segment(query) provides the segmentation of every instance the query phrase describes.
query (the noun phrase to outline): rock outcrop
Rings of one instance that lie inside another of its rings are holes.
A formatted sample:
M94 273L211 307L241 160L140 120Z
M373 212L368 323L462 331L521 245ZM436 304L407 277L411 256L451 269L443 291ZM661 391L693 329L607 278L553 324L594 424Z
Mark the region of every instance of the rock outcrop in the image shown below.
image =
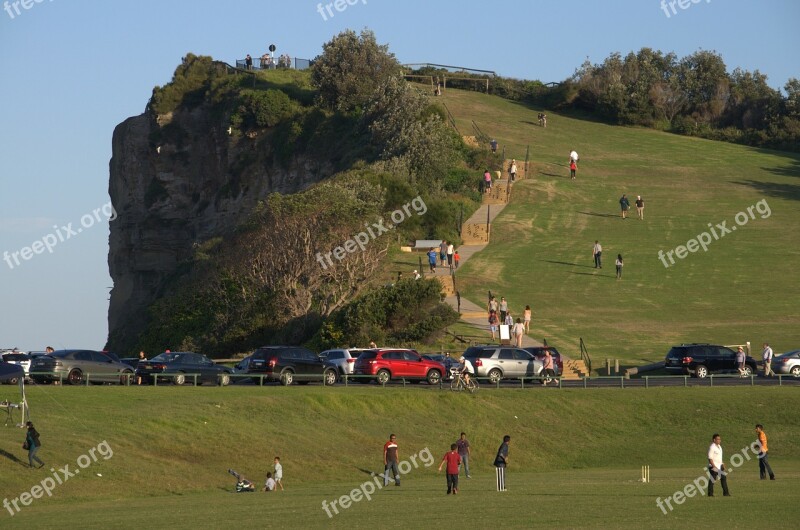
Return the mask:
M109 268L113 283L108 317L109 339L107 347L125 353L135 346L137 338L147 323L147 308L161 296L165 283L192 254L195 246L209 239L230 233L258 202L272 192L293 193L332 174L330 164L297 155L287 164L279 165L272 156L268 132L230 135L227 123L221 123L213 118L214 113L201 106L191 110L181 110L172 115L156 116L149 110L118 125L113 133L113 151L110 167L109 193L118 217L110 223Z

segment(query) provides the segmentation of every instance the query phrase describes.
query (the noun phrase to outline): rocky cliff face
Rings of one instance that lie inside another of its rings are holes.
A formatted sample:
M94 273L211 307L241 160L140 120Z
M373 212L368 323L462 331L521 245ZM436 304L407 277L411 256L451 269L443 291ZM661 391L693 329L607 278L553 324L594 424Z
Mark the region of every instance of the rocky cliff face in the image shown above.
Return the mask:
M226 125L214 120L210 111L200 107L189 111L178 111L174 115L156 116L149 111L126 120L116 127L113 136L113 151L110 167L109 193L118 217L110 223L109 268L114 285L111 294L108 319L109 329L108 347L122 353L133 347L146 322L148 306L158 298L167 278L174 274L181 263L192 256L194 246L211 238L230 233L258 202L272 192L289 193L297 192L331 174L330 164L296 156L286 167L272 162L269 135L230 136Z

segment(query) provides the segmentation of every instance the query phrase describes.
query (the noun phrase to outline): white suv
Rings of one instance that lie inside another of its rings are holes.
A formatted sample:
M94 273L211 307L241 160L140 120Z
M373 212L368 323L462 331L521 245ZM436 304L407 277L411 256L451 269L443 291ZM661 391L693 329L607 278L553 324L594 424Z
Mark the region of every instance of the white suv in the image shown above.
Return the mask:
M330 349L320 353L320 357L324 360L336 365L340 376L347 375L352 375L354 370L355 361L363 351L367 350L367 348L339 348L335 349Z

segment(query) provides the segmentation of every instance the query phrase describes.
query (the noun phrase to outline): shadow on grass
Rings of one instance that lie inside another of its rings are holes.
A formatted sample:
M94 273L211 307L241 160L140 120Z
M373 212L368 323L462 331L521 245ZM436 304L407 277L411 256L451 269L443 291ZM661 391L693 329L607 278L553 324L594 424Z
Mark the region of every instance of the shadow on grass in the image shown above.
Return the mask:
M616 276L609 275L609 274L581 272L569 271L567 271L571 274L582 275L593 276L597 276L611 278L616 278Z
M15 463L22 465L24 467L28 467L28 464L18 458L17 456L7 452L7 451L0 449L0 456L2 456L10 460Z
M538 174L543 175L558 178L569 179L569 176L567 175L560 174L548 173L541 171Z
M585 268L594 268L594 266L592 265L583 265L575 263L565 262L561 261L545 260L541 260L539 261L550 263L569 266Z
M745 181L734 181L733 184L748 186L769 197L773 197L792 200L800 200L800 185L792 184L778 184L776 183L749 180Z
M591 212L576 212L578 213L586 215L602 217L618 217L622 217L616 214L603 213Z

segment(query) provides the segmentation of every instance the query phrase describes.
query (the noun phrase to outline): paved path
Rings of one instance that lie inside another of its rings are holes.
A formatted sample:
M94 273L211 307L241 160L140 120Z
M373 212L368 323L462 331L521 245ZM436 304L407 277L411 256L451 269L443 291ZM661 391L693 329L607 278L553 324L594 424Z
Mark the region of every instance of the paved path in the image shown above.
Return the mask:
M476 335L486 335L486 343L492 343L491 336L488 326L488 314L486 306L481 306L461 296L461 322L467 323L475 327ZM491 224L507 204L483 204L478 209L464 224L486 224L488 208L489 221ZM488 244L474 244L472 245L463 245L457 249L460 257L460 265L466 263L474 254L483 250ZM451 274L448 266L437 266L436 273L425 272L425 277L437 276L445 278ZM522 343L523 347L534 346L539 346L543 344L525 334ZM458 301L456 295L449 295L445 300L453 309L458 310ZM494 180L494 185L507 183L507 179Z

